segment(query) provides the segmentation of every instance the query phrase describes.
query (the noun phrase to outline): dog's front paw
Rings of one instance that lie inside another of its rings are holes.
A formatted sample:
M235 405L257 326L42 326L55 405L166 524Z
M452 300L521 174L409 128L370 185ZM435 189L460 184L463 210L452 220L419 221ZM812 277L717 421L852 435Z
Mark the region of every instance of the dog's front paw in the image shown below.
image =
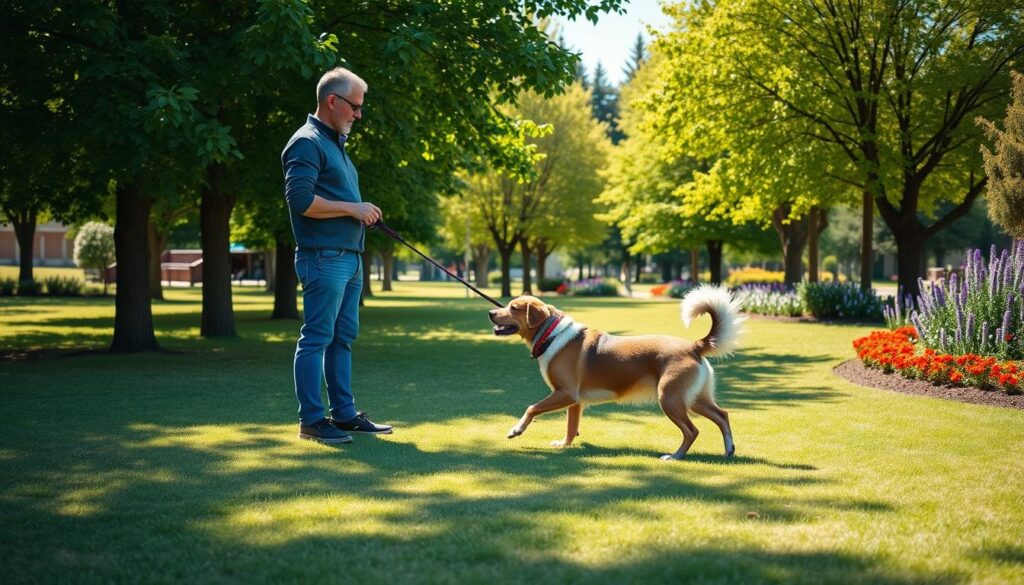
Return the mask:
M507 433L507 438L510 439L517 437L523 434L524 430L518 427L514 427Z

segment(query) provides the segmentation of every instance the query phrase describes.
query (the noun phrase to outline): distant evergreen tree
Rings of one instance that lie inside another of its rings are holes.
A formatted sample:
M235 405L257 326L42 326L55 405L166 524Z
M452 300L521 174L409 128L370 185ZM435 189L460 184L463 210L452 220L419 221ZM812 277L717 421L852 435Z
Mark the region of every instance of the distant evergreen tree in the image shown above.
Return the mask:
M631 50L630 57L623 70L626 77L626 83L633 80L640 68L647 59L647 54L642 31L638 33L636 40Z
M1001 130L992 122L979 117L976 122L983 127L987 137L994 142L994 153L985 146L981 147L987 179L988 203L989 215L994 222L1015 238L1024 240L1024 74L1012 72L1012 98L1004 122L1005 130Z
M595 68L591 87L592 91L591 103L594 116L599 120L608 124L608 134L613 144L617 144L624 136L618 127L618 115L619 111L618 100L618 92L616 87L610 85L607 79L606 72L599 61Z
M581 58L577 61L573 78L574 81L579 82L584 89L588 89L590 88L585 67ZM579 51L568 46L565 40L563 33L559 33L557 44L562 49L569 52L579 53Z

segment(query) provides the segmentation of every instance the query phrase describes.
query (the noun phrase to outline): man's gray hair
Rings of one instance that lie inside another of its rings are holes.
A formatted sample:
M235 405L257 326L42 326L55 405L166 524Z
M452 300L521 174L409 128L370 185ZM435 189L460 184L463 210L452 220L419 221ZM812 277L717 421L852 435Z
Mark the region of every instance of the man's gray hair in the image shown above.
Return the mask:
M318 103L322 103L326 102L329 95L334 94L338 94L342 96L348 96L353 86L358 86L365 92L368 87L365 81L349 70L342 67L338 67L327 72L322 76L317 85L317 97Z

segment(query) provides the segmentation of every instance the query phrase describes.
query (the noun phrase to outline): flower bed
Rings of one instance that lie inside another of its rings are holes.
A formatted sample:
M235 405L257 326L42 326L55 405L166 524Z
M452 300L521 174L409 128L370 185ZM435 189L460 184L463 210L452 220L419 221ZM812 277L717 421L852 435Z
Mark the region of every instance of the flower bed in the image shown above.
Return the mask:
M1024 369L1019 362L1001 361L996 358L969 354L953 356L928 347L919 352L918 334L914 327L909 326L890 331L876 331L853 342L859 358L869 367L876 368L888 373L896 372L906 377L930 381L935 384L951 384L961 386L971 386L987 390L1001 390L1011 394L1021 394L1021 374Z

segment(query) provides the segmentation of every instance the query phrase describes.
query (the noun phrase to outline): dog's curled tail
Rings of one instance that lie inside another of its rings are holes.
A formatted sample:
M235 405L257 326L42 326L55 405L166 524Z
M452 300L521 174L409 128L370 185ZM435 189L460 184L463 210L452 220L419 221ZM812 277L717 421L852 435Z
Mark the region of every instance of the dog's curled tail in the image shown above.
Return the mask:
M736 347L745 317L739 316L740 304L725 287L704 284L697 287L687 294L682 302L681 309L682 319L685 325L689 326L694 318L702 314L710 314L712 321L711 329L705 337L695 343L695 349L703 357L725 357L732 353Z

